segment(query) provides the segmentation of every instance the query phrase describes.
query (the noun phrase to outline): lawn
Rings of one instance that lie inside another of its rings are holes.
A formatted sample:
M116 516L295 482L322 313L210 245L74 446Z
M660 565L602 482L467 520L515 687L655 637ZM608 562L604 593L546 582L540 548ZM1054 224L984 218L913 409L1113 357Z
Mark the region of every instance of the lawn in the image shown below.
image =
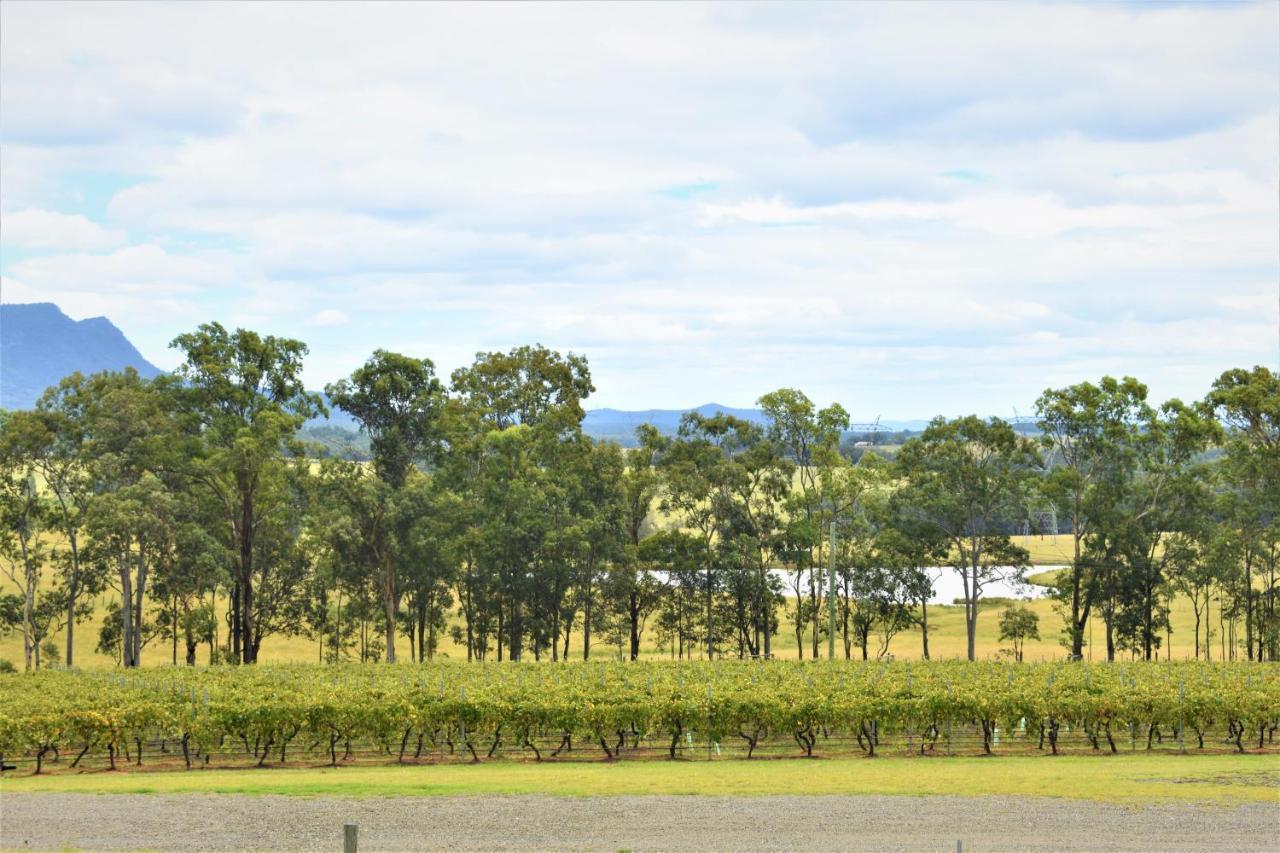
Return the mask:
M84 772L0 778L0 792L167 793L193 792L368 797L539 793L573 797L611 795L662 794L692 795L839 794L1039 796L1137 804L1164 801L1208 803L1280 802L1280 755L1211 755L1141 754L1076 756L798 759L677 762L645 761L606 763L543 763L496 761L477 765L371 766L296 769Z

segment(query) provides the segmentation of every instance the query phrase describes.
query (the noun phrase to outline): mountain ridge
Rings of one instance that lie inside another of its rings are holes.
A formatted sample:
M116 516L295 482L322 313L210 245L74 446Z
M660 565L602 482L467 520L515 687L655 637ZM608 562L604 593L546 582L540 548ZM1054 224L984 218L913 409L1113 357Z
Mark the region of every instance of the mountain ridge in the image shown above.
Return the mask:
M153 377L163 372L148 361L109 318L101 316L72 321L55 303L0 303L0 409L30 408L47 387L55 385L65 376L77 371L86 374L132 366L143 376ZM627 443L635 442L635 428L648 422L664 434L674 434L683 415L691 411L710 417L719 412L756 423L766 423L763 411L757 408L734 407L713 402L685 409L654 408L631 410L607 407L586 410L582 429L590 436ZM358 430L358 423L346 413L330 406L330 416L310 419L303 428L332 427L349 430ZM881 427L890 430L920 430L928 422L924 420L881 421Z
M84 374L132 367L148 379L163 372L149 362L108 318L100 316L77 321L71 319L54 303L0 303L0 408L17 409L32 407L47 387L55 385L64 377L78 371Z

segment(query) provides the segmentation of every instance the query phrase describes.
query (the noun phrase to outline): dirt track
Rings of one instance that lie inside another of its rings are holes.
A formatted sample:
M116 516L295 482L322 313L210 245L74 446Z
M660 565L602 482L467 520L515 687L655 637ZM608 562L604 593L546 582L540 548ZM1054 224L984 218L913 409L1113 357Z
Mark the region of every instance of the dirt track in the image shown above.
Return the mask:
M561 798L538 795L351 799L228 795L112 795L0 794L0 849L341 850L343 823L358 823L360 851L440 849L460 850L561 849L586 850L789 850L846 849L954 851L959 838L967 851L1022 850L1275 850L1280 839L1280 802L1220 808L1173 805L1126 807L1076 801L1016 798L846 796L692 797L666 796Z

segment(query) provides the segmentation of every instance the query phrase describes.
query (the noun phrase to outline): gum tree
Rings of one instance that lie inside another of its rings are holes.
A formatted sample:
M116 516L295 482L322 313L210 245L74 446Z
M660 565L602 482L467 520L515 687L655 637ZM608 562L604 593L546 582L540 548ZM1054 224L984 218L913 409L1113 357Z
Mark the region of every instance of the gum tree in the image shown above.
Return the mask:
M301 381L302 361L308 350L302 342L239 329L231 333L217 322L200 325L194 332L178 336L171 344L185 355L170 388L192 440L176 449L166 464L209 491L220 506L228 542L234 554L235 568L232 589L232 655L238 662L253 663L257 660L255 586L255 559L258 532L279 505L264 494L264 481L271 470L283 464L282 454L296 443L296 432L307 419L325 411L318 395L307 392Z
M835 469L848 467L848 462L839 453L841 433L849 428L849 414L839 403L820 409L801 391L784 387L763 396L757 401L768 421L768 434L796 468L796 487L787 498L785 512L789 521L785 551L794 571L792 589L796 596L796 625L798 652L802 659L804 653L802 632L806 617L812 620L811 649L814 659L818 656L822 603L824 598L820 574L824 559L828 528L833 518L840 513L832 487L837 478L832 475ZM802 606L807 575L808 607Z
M948 541L950 564L963 580L968 659L976 660L976 629L982 590L993 582L1022 580L1030 557L1025 550L1013 544L1003 525L1003 516L1022 499L1040 464L1034 444L1017 434L1008 423L994 418L985 421L973 415L950 421L937 417L921 436L905 443L896 459L904 485L902 500L907 512L920 522L931 526Z
M1097 384L1086 382L1060 389L1047 389L1036 402L1041 448L1046 452L1047 473L1041 483L1042 494L1070 517L1073 548L1072 564L1056 583L1056 593L1062 604L1071 654L1078 658L1082 654L1085 632L1096 591L1095 560L1085 559L1085 541L1112 507L1113 494L1136 469L1138 438L1155 419L1155 411L1146 403L1147 387L1135 379L1105 377Z
M442 407L443 390L430 359L417 359L379 349L348 378L325 388L333 404L351 414L370 437L376 481L364 485L358 497L350 488L345 493L355 499L352 506L367 519L372 562L378 577L384 615L386 661L395 663L396 617L403 592L401 581L403 551L407 549L412 515L402 510L406 485L416 462L435 456L439 432L438 421Z

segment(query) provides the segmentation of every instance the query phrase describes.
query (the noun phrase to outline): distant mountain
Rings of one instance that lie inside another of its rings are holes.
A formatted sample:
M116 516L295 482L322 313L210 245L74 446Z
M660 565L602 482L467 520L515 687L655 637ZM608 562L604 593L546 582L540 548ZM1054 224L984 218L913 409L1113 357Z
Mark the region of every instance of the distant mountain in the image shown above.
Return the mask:
M674 409L622 410L607 408L587 410L583 425L584 432L592 437L615 441L625 446L635 445L635 429L644 423L653 424L661 434L672 435L677 431L680 420L687 411L694 411L706 417L721 413L759 424L766 424L767 420L762 410L753 408L736 408L709 402L692 410ZM887 432L920 432L928 425L928 420L880 420L879 425L881 430ZM860 435L866 431L855 427L849 434Z
M756 423L765 423L764 415L759 409L741 409L710 403L691 410L673 410L655 409L630 411L607 408L588 410L582 424L585 433L594 437L614 440L624 444L634 442L636 428L645 423L651 424L664 434L675 434L681 418L688 411L693 411L708 417L721 413Z
M74 322L52 303L0 304L0 409L30 408L43 391L76 370L86 374L131 366L147 378L162 372L143 357L116 326L103 316ZM766 423L763 411L753 408L738 408L709 403L691 410L677 409L624 410L605 408L587 410L583 425L585 434L633 447L636 427L649 423L665 435L675 434L682 416L689 410L710 417L719 412L756 423ZM313 438L334 444L337 451L349 451L361 441L343 433L355 433L359 425L349 414L331 405L327 399L329 418L314 418L306 422L304 430L316 432ZM880 420L881 429L888 431L918 431L928 424L923 420ZM855 428L850 435L859 435L862 431Z
M624 410L605 408L587 410L582 425L583 433L594 438L615 442L625 447L637 446L636 429L643 424L652 424L662 435L673 435L677 432L681 418L691 410L708 417L721 413L762 425L768 422L760 409L728 407L713 402L691 409L666 409ZM328 419L321 417L309 419L304 426L304 437L311 438L307 433L314 431L325 431L331 437L346 433L344 440L353 441L351 434L359 430L359 424L349 414L329 404L326 398L329 411ZM881 432L888 433L919 432L929 423L923 420L880 421ZM862 436L866 430L853 429L847 435Z
M143 377L152 377L162 372L146 360L117 327L104 317L96 317L74 322L52 303L0 304L0 409L29 409L45 390L73 372L90 373L134 367Z
M353 416L333 404L328 395L321 391L317 391L328 413L327 417L322 415L311 418L304 422L303 430L312 429L334 428L355 432L359 430L360 426Z

